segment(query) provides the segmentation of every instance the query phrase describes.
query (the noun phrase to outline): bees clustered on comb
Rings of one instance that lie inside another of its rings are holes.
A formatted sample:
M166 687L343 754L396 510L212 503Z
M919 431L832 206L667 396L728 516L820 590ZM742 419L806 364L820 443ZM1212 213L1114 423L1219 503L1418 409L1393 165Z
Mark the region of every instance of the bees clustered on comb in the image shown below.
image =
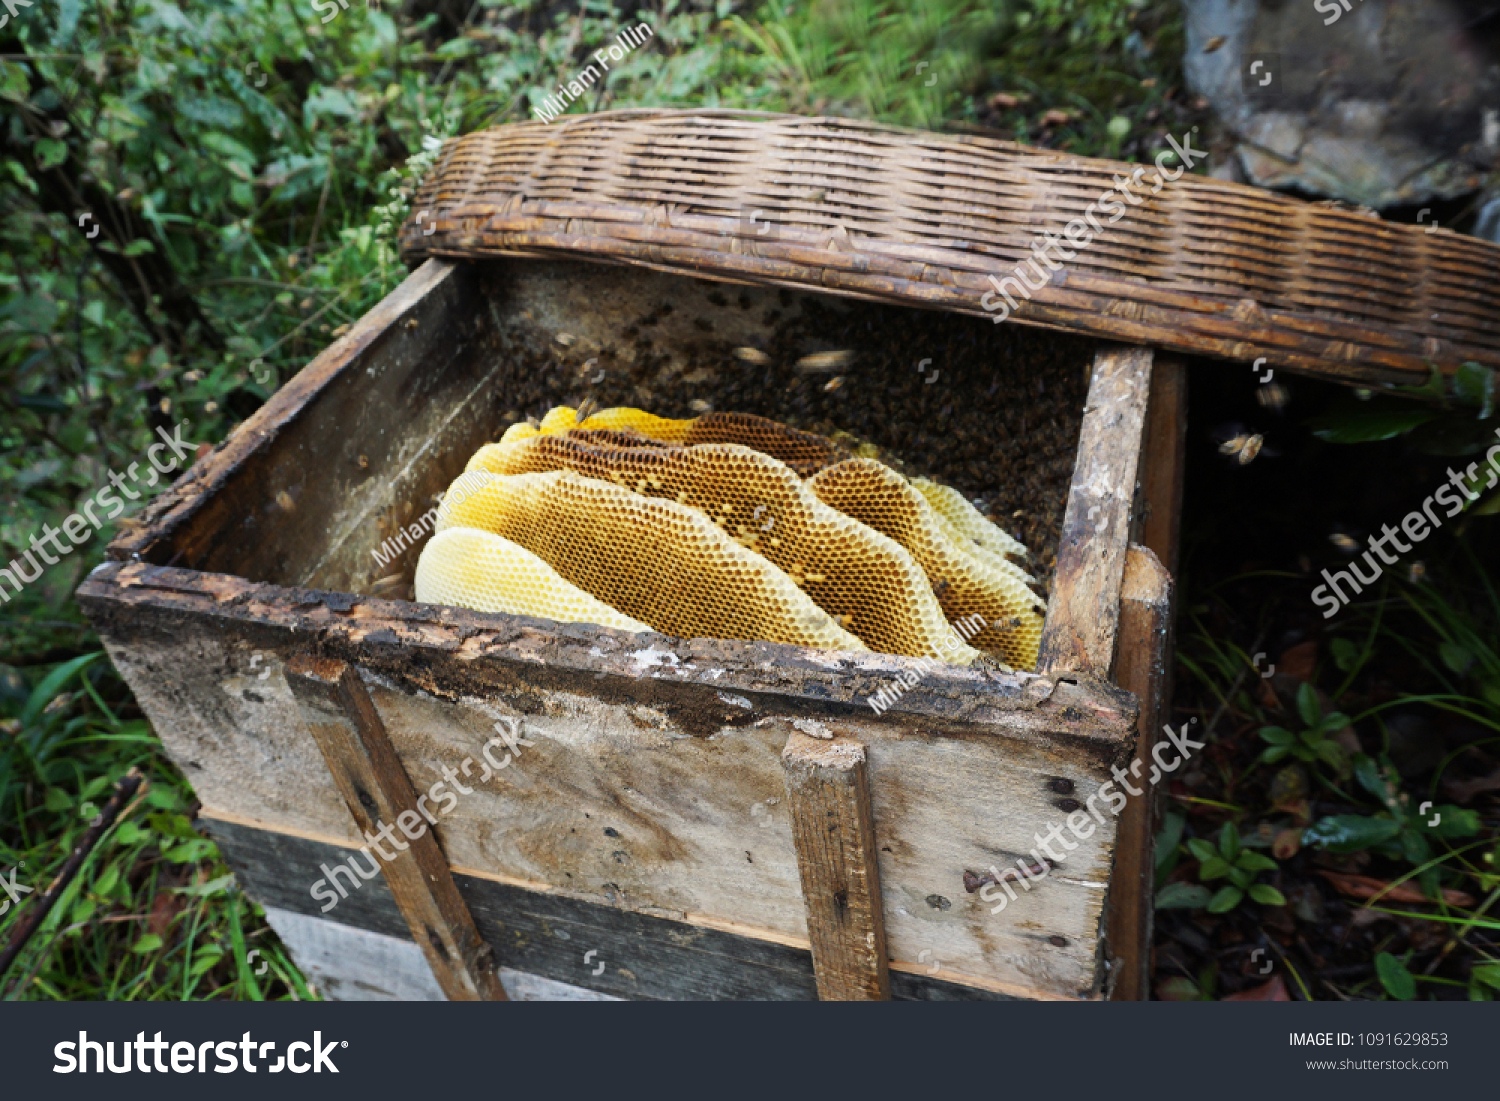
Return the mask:
M718 411L679 421L624 407L590 414L558 406L539 422L519 422L477 452L438 510L434 537L423 550L414 581L418 601L679 636L754 640L932 658L968 664L985 654L1011 668L1034 668L1045 610L1019 560L1027 551L948 486L906 478L871 458L854 456L831 440L753 415ZM967 625L963 645L952 624Z

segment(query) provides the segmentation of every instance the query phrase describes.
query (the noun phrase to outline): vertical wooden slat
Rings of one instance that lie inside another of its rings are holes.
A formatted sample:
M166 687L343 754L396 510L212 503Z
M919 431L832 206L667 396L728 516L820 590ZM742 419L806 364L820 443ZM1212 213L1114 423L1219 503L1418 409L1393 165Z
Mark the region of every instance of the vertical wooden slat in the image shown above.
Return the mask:
M411 812L427 826L412 784L357 673L348 663L301 654L287 663L286 678L306 723L361 833L368 838L384 824L394 825L404 812ZM470 913L454 883L445 857L430 828L423 828L416 839L407 839L391 860L382 862L383 873L399 908L446 996L451 1000L506 1000L489 947L481 940Z
M1117 658L1112 678L1118 686L1136 694L1140 704L1135 757L1142 762L1141 776L1151 776L1153 750L1166 715L1165 674L1171 636L1171 579L1153 551L1132 544L1128 551L1123 582ZM1146 1000L1149 996L1154 880L1155 805L1162 782L1145 786L1142 795L1130 798L1118 817L1115 866L1111 880L1107 934L1109 954L1119 962L1112 978L1115 1000Z
M1177 576L1179 540L1185 460L1187 417L1187 373L1185 361L1179 356L1157 354L1152 365L1150 393L1139 479L1142 491L1141 524L1132 540L1151 550L1172 578Z
M891 996L888 959L865 747L848 739L820 740L794 731L783 750L782 758L818 992L821 1000L887 1000Z
M1105 678L1113 663L1120 610L1120 598L1152 371L1152 349L1105 345L1097 351L1080 436L1078 456L1066 509L1053 586L1041 642L1038 671L1048 674L1083 670Z

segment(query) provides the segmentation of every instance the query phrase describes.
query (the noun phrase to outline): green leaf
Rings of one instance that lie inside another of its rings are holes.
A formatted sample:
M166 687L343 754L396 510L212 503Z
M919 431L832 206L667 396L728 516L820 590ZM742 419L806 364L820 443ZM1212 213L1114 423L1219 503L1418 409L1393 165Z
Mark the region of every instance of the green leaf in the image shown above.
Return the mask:
M1249 895L1255 901L1265 905L1282 906L1286 904L1286 899L1278 889L1266 884L1256 884L1249 888Z
M130 242L122 249L122 254L127 257L132 257L155 251L154 246L149 239L141 238Z
M1317 745L1316 756L1336 770L1342 772L1347 764L1346 752L1341 744L1331 740L1324 740Z
M1296 705L1299 716L1308 727L1314 727L1318 725L1323 714L1317 698L1316 692L1311 684L1304 682L1299 686L1296 698Z
M1439 655L1446 666L1453 672L1461 675L1465 673L1474 660L1473 655L1467 648L1455 641L1449 639L1443 641L1439 647Z
M1446 390L1445 378L1437 366L1429 363L1430 373L1425 383L1419 386L1396 386L1396 390L1416 397L1440 400L1445 396Z
M162 938L156 934L149 933L142 936L132 947L131 951L138 954L145 954L159 950L163 944Z
M1454 391L1461 402L1479 409L1478 419L1487 419L1493 414L1495 406L1496 376L1495 372L1474 362L1465 362L1457 371L1453 377Z
M1475 965L1471 972L1471 978L1477 982L1484 983L1500 991L1500 963L1493 962Z
M1416 992L1416 982L1404 963L1388 952L1380 952L1375 959L1376 968L1381 984L1392 998L1404 1001L1413 999Z
M92 889L94 893L107 897L115 890L120 878L120 869L118 864L110 863L95 881Z
M1330 641L1330 650L1336 665L1342 671L1347 672L1354 667L1359 655L1359 649L1349 640L1341 638L1336 638Z
M1207 888L1199 885L1180 882L1173 882L1166 885L1157 893L1154 904L1156 909L1201 909L1207 906L1213 896Z
M1155 841L1156 863L1158 870L1176 852L1181 840L1181 836L1185 823L1185 816L1177 813L1168 813L1163 816L1163 823Z
M1203 861L1200 867L1200 880L1207 881L1224 876L1230 873L1231 868L1230 864L1220 856L1215 855L1207 860Z
M1207 911L1211 913L1223 913L1233 909L1242 901L1244 895L1242 890L1233 886L1226 886L1213 896L1207 907Z
M1290 731L1278 726L1262 727L1258 735L1265 741L1277 746L1288 746L1294 742L1295 735Z
M32 692L19 717L20 723L24 727L32 725L45 707L55 698L62 686L78 672L103 656L102 650L75 658L57 667L42 680Z
M68 155L68 147L63 141L51 138L44 138L37 141L34 148L36 164L39 170L49 170L65 162Z
M1241 849L1240 837L1236 828L1232 822L1225 822L1221 829L1219 840L1219 850L1228 861L1233 862L1239 854Z
M1388 805L1392 798L1389 787L1378 763L1366 754L1356 754L1353 760L1354 775L1364 789L1372 795L1384 805Z
M1217 856L1217 850L1206 840L1195 838L1186 843L1189 850L1197 860L1206 861Z
M1275 860L1261 853L1246 851L1241 853L1237 861L1239 867L1252 871L1275 871L1278 866Z
M1236 866L1229 866L1227 873L1231 883L1243 890L1249 887L1253 878L1252 874L1248 871Z
M1442 838L1459 838L1473 836L1480 831L1482 823L1478 812L1471 809L1460 808L1452 805L1444 805L1436 808L1436 812L1440 817L1438 823L1430 828L1433 833ZM1423 823L1431 820L1424 818Z
M1352 410L1316 418L1308 423L1317 437L1333 443L1349 444L1391 439L1439 416L1437 412L1424 409L1373 409L1369 410Z
M133 845L146 833L137 824L131 821L126 821L117 825L115 832L115 841L122 845Z
M1392 819L1351 815L1336 815L1322 818L1303 832L1303 845L1316 845L1334 853L1345 853L1363 850L1395 837L1401 830L1400 824Z
M1274 763L1288 756L1292 751L1291 747L1278 745L1269 747L1263 751L1259 758L1261 762L1269 764Z

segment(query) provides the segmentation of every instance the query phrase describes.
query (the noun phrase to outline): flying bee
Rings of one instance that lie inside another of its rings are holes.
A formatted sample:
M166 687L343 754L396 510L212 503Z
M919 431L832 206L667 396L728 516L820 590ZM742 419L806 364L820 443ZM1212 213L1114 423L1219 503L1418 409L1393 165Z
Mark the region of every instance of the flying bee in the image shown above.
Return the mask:
M1407 579L1409 583L1414 585L1419 583L1425 579L1427 575L1427 570L1424 563L1420 561L1414 561L1409 565Z
M575 413L575 424L582 424L598 407L597 403L592 396L585 398L580 404Z
M1284 408L1289 400L1289 395L1286 389L1280 383L1273 381L1259 387L1256 392L1256 400L1261 406L1278 412Z
M845 366L852 361L854 354L851 350L842 350L809 354L797 360L794 366L796 370L803 372L835 371Z
M769 363L771 357L764 352L752 347L736 347L732 354L741 361L755 365L763 365Z
M846 380L846 376L839 375L828 382L822 389L826 392L833 392L841 388Z
M1237 434L1219 445L1220 454L1236 457L1240 465L1246 465L1253 461L1260 452L1265 441L1262 434Z
M1336 532L1329 535L1329 542L1340 551L1351 556L1358 552L1359 546L1358 542L1346 533Z

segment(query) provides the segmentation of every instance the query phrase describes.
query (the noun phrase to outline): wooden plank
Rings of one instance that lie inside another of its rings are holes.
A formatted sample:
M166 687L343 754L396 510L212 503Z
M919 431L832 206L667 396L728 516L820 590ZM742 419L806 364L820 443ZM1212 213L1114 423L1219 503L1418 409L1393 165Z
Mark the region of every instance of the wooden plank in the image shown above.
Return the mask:
M446 1001L420 948L405 934L392 936L274 907L265 908L266 918L307 979L327 1001ZM497 973L510 1001L612 1001L618 998L566 983L502 967Z
M1068 854L1066 867L998 914L968 883L1034 849L1036 834L1096 793L1134 745L1136 701L1102 680L1080 675L1077 683L952 667L928 670L885 714L877 715L866 699L913 667L912 660L872 654L829 655L770 644L625 636L597 629L274 587L162 567L109 565L92 576L81 593L118 667L207 807L268 825L363 844L280 675L281 666L314 636L328 654L357 665L407 773L422 792L482 746L499 718L523 722L529 743L511 766L472 786L438 825L451 868L561 890L611 906L805 943L808 935L779 754L796 723L816 722L867 745L891 966L1033 997L1093 997L1103 985L1097 946L1113 855L1114 817Z
M1186 361L1178 355L1157 354L1153 362L1140 474L1141 502L1136 511L1136 527L1131 540L1151 550L1173 579L1177 576L1186 446L1188 381Z
M1152 370L1151 349L1102 345L1096 356L1058 554L1056 573L1041 642L1038 671L1043 673L1090 672L1103 678L1112 666L1119 618L1119 604Z
M381 865L387 882L414 938L421 947L441 988L451 1000L507 1000L497 975L491 949L480 938L470 914L454 886L445 857L424 815L410 780L357 673L349 664L335 659L303 655L289 662L284 673L304 719L361 834L380 853L380 834L397 852ZM375 859L366 848L362 853L374 864Z
M808 945L793 945L624 910L556 893L534 891L457 872L453 878L485 940L501 949L511 969L618 997L641 1000L814 1000L818 994ZM214 837L243 887L264 906L304 916L325 926L324 943L337 943L343 930L364 931L412 945L411 934L386 883L377 876L326 915L305 888L324 868L347 858L351 849L328 841L274 832L215 817L198 820ZM933 975L929 964L906 971L892 970L892 996L898 1001L1010 1000L1026 994L969 987ZM319 952L316 966L347 984L368 979L366 969L333 953ZM381 988L419 989L433 984L431 976L415 975L407 968L402 977L375 984Z
M849 738L823 740L795 730L782 751L791 822L820 1000L890 1000L890 981L874 824L870 797L865 747Z
M1127 557L1121 601L1120 634L1113 680L1117 685L1136 694L1141 704L1135 757L1142 762L1142 776L1154 775L1152 753L1166 715L1166 668L1172 630L1172 580L1152 550L1131 544ZM1155 864L1154 859L1155 809L1164 778L1154 785L1147 783L1141 796L1129 799L1119 815L1107 930L1110 956L1114 957L1112 997L1118 1000L1148 1000L1149 992Z

